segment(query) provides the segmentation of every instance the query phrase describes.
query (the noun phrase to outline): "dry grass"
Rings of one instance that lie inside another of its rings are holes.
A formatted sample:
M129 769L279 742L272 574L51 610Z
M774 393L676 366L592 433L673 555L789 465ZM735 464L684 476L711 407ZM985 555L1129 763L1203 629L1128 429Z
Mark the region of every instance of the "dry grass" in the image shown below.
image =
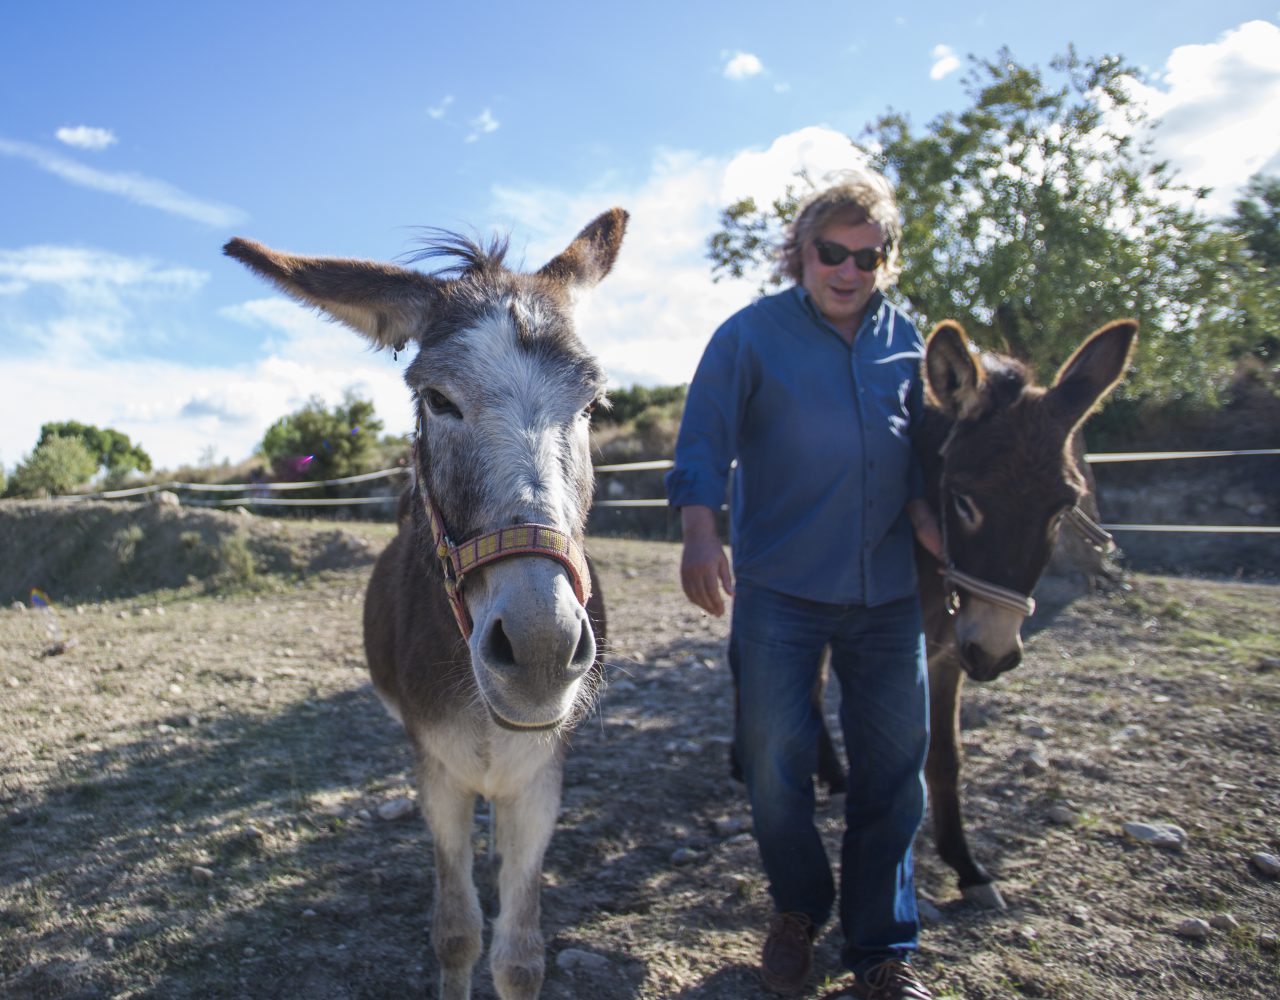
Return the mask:
M370 814L411 787L408 747L368 690L358 623L367 566L306 574L261 572L255 588L221 595L188 585L51 611L0 610L0 994L9 997L377 997L433 991L434 966L426 931L431 885L427 834L417 818L384 823ZM944 915L926 928L920 960L940 996L980 998L1274 997L1280 965L1261 935L1280 931L1280 887L1250 870L1252 851L1280 852L1278 587L1138 577L1130 589L1081 600L1029 641L1028 664L990 687L970 687L966 706L967 814L976 850L999 875L1011 908L990 914L964 906L923 832L918 861L920 887ZM726 623L702 617L679 596L674 545L597 539L592 546L611 606L611 682L600 711L579 730L567 769L564 816L547 860L543 923L551 953L581 947L609 959L604 971L561 971L551 960L544 996L603 998L763 997L753 969L768 906L751 839L716 836L715 818L748 815L740 790L725 777L730 692L720 659ZM1130 819L1175 821L1191 834L1187 850L1175 854L1126 843L1119 824ZM1173 934L1179 919L1230 911L1242 926L1197 944ZM820 939L818 981L839 982L837 928ZM1015 753L1036 743L1051 761L1047 773L1025 773ZM1081 815L1077 827L1053 826L1045 812L1065 800ZM822 804L822 829L835 849L840 800ZM108 534L116 556L146 541ZM482 850L488 836L481 812L475 837ZM671 862L679 847L695 852L686 864ZM476 994L493 996L482 974Z

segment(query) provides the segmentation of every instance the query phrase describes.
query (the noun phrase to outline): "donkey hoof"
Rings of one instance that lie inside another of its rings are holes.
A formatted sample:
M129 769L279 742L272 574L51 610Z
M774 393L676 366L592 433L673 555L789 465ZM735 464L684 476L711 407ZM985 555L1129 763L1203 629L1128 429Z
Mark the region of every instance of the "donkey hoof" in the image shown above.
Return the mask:
M981 883L965 887L961 890L963 898L968 902L984 909L993 910L1003 910L1007 908L1006 904L995 883Z
M534 1000L540 992L544 976L544 965L542 961L523 964L513 963L492 969L496 990L501 1000Z

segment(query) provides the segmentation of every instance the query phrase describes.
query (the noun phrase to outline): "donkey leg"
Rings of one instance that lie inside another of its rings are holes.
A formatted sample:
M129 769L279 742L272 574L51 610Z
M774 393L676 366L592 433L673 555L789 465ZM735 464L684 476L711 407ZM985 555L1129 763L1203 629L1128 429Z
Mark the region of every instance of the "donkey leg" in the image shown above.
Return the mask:
M846 790L846 780L845 769L833 741L826 719L824 700L829 677L831 652L828 646L824 651L820 668L816 676L812 693L813 703L819 722L817 778L824 784L831 795L844 794Z
M965 899L984 908L1003 909L1005 904L990 874L972 857L964 831L959 794L961 751L959 736L959 715L960 693L963 677L961 670L952 660L930 663L930 713L931 735L925 770L930 800L936 847L943 860L957 872L960 890Z
M497 814L496 840L501 861L499 876L499 914L495 923L489 963L500 1000L533 1000L540 991L545 971L545 947L540 925L540 895L543 858L553 832L559 809L562 769L556 756L547 762L525 788L512 795L496 800Z
M473 851L472 835L476 794L455 782L440 764L426 756L420 768L419 796L425 818L434 838L435 886L431 924L431 939L441 970L441 1000L469 1000L472 971L482 949L483 918L472 876Z

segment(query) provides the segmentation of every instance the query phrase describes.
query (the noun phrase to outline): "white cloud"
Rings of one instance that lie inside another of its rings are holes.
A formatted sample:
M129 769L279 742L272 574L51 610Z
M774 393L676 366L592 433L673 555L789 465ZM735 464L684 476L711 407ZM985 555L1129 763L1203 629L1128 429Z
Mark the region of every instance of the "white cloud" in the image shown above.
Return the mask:
M251 301L222 311L221 319L262 329L268 353L258 362L222 367L180 363L134 347L146 342L152 346L189 324L193 303L210 276L188 267L94 249L54 246L0 249L0 356L4 357L5 392L0 395L0 461L12 468L34 445L43 422L72 419L119 429L143 446L163 468L196 461L207 446L236 460L248 456L269 424L316 394L334 404L349 387L372 399L391 432L406 432L411 424L406 390L398 373L404 362L372 353L359 335L278 297Z
M32 144L0 138L0 154L27 160L43 170L75 185L116 195L138 204L157 209L219 228L229 228L247 220L247 215L240 209L198 198L183 191L164 181L131 173L101 171Z
M234 365L197 365L115 350L125 338L139 337L139 327L156 322L154 296L162 293L176 299L183 312L205 276L178 268L99 253L78 255L62 248L40 248L51 252L22 256L11 251L0 255L0 281L22 286L0 301L6 391L0 395L0 461L12 468L34 445L43 422L70 419L120 429L143 447L162 469L196 462L207 447L236 461L248 456L270 424L316 395L332 406L348 388L373 401L390 434L410 431L412 415L401 373L407 359L372 352L361 336L281 297L263 298L222 310L218 318L262 330L266 354L258 360ZM62 293L61 304L50 314L41 308L23 310L24 298L52 291ZM90 305L76 296L96 287L101 301ZM207 331L215 316L201 324Z
M1180 179L1187 184L1214 188L1205 208L1213 214L1228 213L1242 185L1256 172L1280 173L1280 55L1280 26L1264 21L1250 21L1224 34L1214 43L1182 46L1174 49L1153 86L1134 84L1133 92L1162 123L1154 134L1155 152L1178 168Z
M446 95L438 104L427 109L427 113L430 118L437 120L442 119L445 115L455 99L452 95Z
M765 70L761 61L755 54L740 52L725 53L726 61L723 72L725 78L736 81L746 79L760 74Z
M932 51L933 64L930 71L930 78L935 81L940 80L954 72L960 68L961 62L950 46L943 44L937 44Z
M485 108L480 115L471 120L470 124L472 129L471 133L467 135L465 141L469 143L477 141L481 135L494 132L500 127L500 123L493 115L489 108Z
M117 143L118 139L112 131L104 128L81 125L73 127L64 126L58 129L55 134L58 140L69 146L92 151L99 151L107 148Z
M68 363L57 356L6 362L6 379L18 388L0 400L0 414L7 425L0 429L0 458L10 469L35 445L43 421L71 419L122 430L149 453L159 468L171 469L196 462L210 445L218 456L238 461L249 456L269 425L316 395L332 406L347 387L372 400L389 433L404 433L410 429L410 406L407 390L396 372L367 371L360 364L326 367L277 355L244 368L204 368L170 361L119 359L87 364ZM358 360L360 348L352 333L352 349Z
M765 202L783 194L796 168L805 167L816 180L858 162L848 138L829 129L807 128L778 138L765 151L749 150L725 160L687 152L662 151L654 157L646 177L635 185L616 184L583 193L540 188L501 188L494 191L496 217L509 223L516 232L533 233L527 266L536 268L562 250L576 232L598 213L616 204L633 213L616 268L581 306L578 317L580 336L599 356L615 386L688 383L711 333L731 314L755 297L754 282L713 282L706 252L708 239L718 227L718 212L733 199L749 194Z
M748 150L738 153L724 169L721 197L724 205L748 196L754 198L758 205L765 205L785 193L788 185L802 189L806 186L796 175L804 172L816 188L822 186L841 171L865 165L865 155L852 143L847 135L822 126L810 126L778 137L763 151Z
M95 249L45 245L39 245L15 250L0 249L0 280L9 294L19 294L34 285L53 286L73 296L81 296L94 289L176 292L191 292L202 286L209 277L206 273L183 267L163 264L147 258L135 258Z
M207 282L208 274L193 269L93 249L42 245L12 250L0 249L0 345L9 357L34 351L41 345L56 344L60 351L77 355L124 342L128 336L140 341L158 335L156 330L141 329L132 321L137 311L160 310L160 302L185 303Z

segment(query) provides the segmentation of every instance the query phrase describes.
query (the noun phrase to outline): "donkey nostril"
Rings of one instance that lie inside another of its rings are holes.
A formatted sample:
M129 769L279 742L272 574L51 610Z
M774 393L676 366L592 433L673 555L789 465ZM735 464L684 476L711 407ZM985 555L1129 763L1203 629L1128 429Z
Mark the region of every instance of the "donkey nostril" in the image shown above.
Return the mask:
M589 622L584 617L581 628L579 640L573 654L571 664L581 670L585 670L595 660L596 650L594 635Z
M486 643L489 661L494 664L515 665L515 655L513 647L502 625L501 619L495 619L490 630Z
M1002 673L1018 666L1021 659L1021 652L1016 650L1003 657L996 666L996 673Z

